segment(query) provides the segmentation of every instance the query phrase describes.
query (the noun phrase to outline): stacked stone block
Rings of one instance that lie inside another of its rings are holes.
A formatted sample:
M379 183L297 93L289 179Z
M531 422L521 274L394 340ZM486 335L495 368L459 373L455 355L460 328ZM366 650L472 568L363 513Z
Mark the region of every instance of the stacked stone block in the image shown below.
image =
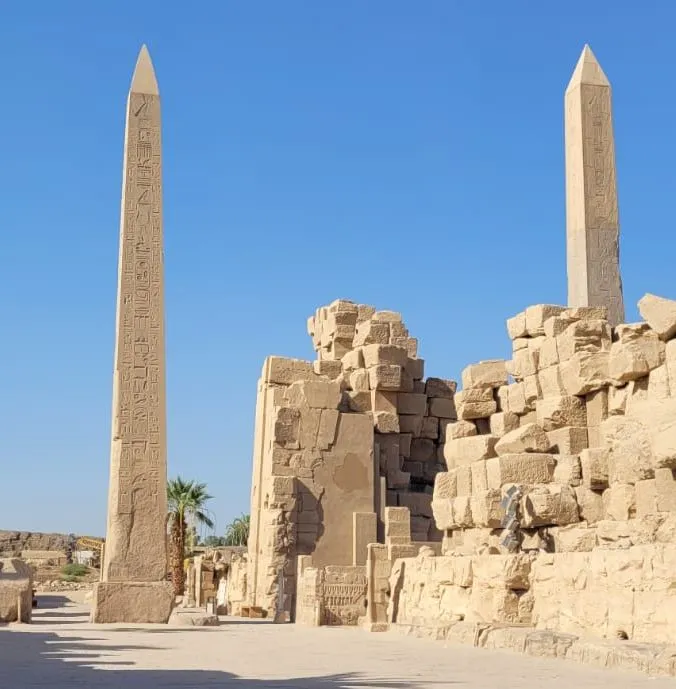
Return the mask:
M443 453L449 469L436 476L432 506L436 523L445 533L441 557L432 563L418 558L394 565L389 587L399 586L389 611L398 613L397 623L438 638L458 638L478 624L531 625L515 636L485 635L484 641L524 643L537 638L532 628L570 636L568 647L576 649L576 635L676 644L676 576L674 566L676 534L676 302L646 294L638 305L645 322L610 327L604 309L537 305L507 321L514 353L510 362L481 362L463 371L463 390L456 395L458 421L446 426ZM517 552L509 554L505 536L510 518L516 522ZM520 588L514 588L498 570L505 567L519 574ZM467 559L471 573L460 587L454 573ZM516 509L509 514L509 495L516 501Z
M315 370L332 377L339 382L343 395L343 410L358 413L369 414L373 423L375 458L379 480L379 512L382 526L384 506L398 506L410 508L413 539L417 541L439 540L441 535L434 526L431 508L431 495L436 474L446 468L442 450L446 426L457 418L454 398L457 385L454 381L435 378L424 379L424 361L417 356L417 340L411 337L399 313L391 311L377 311L371 306L357 304L344 300L339 300L321 308L308 321L308 330L319 358L315 363Z

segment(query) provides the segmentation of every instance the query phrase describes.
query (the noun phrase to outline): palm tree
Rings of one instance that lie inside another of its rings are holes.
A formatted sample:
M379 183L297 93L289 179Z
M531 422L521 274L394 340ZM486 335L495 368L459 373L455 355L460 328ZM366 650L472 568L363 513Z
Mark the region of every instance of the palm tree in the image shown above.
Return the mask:
M179 476L168 481L167 486L168 512L167 519L170 531L170 562L171 576L175 595L182 595L184 591L184 564L186 535L188 530L188 522L203 524L212 529L214 524L205 507L206 502L213 497L206 492L206 484L184 480Z
M227 526L225 536L225 546L246 546L248 542L250 523L250 515L242 515L235 519Z

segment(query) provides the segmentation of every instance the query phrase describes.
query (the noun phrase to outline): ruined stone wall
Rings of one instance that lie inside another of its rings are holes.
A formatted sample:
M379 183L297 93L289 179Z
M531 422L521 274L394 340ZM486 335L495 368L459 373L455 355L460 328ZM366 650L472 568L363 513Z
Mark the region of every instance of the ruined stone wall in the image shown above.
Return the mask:
M646 295L638 305L646 322L610 327L601 308L568 308L545 305L531 307L507 322L514 353L510 361L479 362L462 371L463 390L456 395L458 422L447 426L443 451L449 471L437 474L432 503L437 526L444 531L443 556L422 555L391 562L389 624L419 628L432 637L453 638L475 634L485 640L491 625L521 625L519 645L535 630L548 630L573 650L577 636L676 644L676 303Z
M412 535L416 541L442 540L432 520L431 497L436 473L446 468L441 451L446 427L456 416L454 401L455 382L433 378L423 381L423 361L417 358L417 341L411 337L399 314L341 300L319 309L307 324L318 358L314 362L268 357L258 386L249 548L250 604L277 613L281 571L283 575L284 597L282 608L291 614L295 607L297 556L312 555L313 567L365 565L367 543L384 539L384 510L389 506L409 507Z
M5 554L5 557L20 556L22 552L27 550L38 551L66 551L71 543L72 537L66 534L10 531L6 530L0 530L0 554Z

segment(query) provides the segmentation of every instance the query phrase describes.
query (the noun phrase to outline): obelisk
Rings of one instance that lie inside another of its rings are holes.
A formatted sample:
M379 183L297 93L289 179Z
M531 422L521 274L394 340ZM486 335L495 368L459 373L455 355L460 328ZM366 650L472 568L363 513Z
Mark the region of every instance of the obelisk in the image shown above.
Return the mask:
M613 326L624 321L624 310L619 261L619 224L614 141L610 84L590 48L586 44L565 93L565 139L568 302L570 306L607 306L609 320Z
M166 526L167 498L163 266L161 135L159 90L149 53L144 45L138 57L127 102L124 154L113 389L112 432L106 544L101 580L94 588L92 622L164 623L168 620L173 605L173 590L167 579Z

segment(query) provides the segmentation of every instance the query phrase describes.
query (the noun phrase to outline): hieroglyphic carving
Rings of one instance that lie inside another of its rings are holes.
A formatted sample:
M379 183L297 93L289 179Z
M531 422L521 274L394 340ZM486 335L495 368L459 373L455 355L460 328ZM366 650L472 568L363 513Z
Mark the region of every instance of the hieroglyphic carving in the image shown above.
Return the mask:
M114 380L110 491L107 548L103 581L140 580L144 581L163 580L166 573L166 546L164 535L166 512L166 440L164 339L162 201L160 101L150 59L144 47L140 54L127 104L123 193L121 217L116 342Z
M571 306L607 306L610 323L615 324L624 321L624 312L619 264L619 226L615 158L610 85L589 48L585 47L565 95L566 147L566 161L568 301Z
M119 380L118 414L114 441L121 443L118 512L130 512L133 507L133 493L140 490L156 497L161 479L158 470L165 462L164 439L163 371L164 367L163 332L161 181L159 96L132 92L129 97L125 196L123 213L121 270L119 289L119 331L120 349L116 366L116 375ZM143 474L147 488L139 489L136 479Z

